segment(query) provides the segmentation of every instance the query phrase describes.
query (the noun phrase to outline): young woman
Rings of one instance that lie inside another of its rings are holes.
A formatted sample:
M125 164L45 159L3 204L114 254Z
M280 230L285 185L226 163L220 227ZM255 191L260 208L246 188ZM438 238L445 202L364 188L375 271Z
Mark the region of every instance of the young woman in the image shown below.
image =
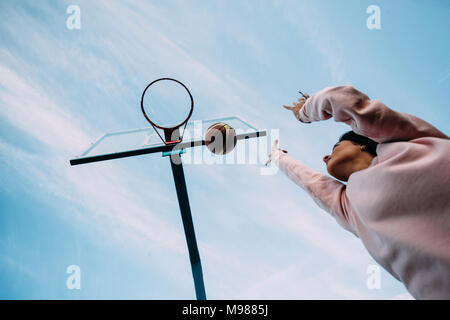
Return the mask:
M285 109L291 110L300 122L307 123L334 118L351 126L353 130L342 136L330 155L323 158L330 175L346 184L331 178L307 167L280 150L275 142L270 157L288 177L310 194L318 205L333 216L342 227L359 237L373 258L391 274L403 283L411 294L417 299L450 299L450 138L428 123L412 115L392 110L378 100L370 100L368 96L349 86L327 87L310 97L306 96Z

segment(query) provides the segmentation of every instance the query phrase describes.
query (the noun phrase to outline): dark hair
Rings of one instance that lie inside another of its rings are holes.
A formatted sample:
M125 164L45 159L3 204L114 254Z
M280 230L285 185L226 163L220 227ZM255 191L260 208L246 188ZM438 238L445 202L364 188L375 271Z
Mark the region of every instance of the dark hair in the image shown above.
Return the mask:
M354 142L361 145L365 145L368 149L364 150L368 152L375 157L377 156L376 150L378 143L364 136L359 135L357 134L353 131L349 131L345 133L339 138L338 144L341 141L346 140ZM336 143L333 149L336 147L337 143Z

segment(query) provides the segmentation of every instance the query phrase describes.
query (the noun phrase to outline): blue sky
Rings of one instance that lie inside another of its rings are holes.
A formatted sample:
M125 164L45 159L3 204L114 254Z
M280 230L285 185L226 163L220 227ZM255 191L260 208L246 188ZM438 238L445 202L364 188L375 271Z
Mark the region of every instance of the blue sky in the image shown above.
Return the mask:
M349 127L331 120L310 125L300 124L280 106L296 99L298 89L312 94L326 86L349 84L396 110L413 114L429 122L444 132L449 132L450 112L448 108L450 71L448 34L450 6L446 1L147 1L0 1L0 209L0 298L5 299L190 299L195 297L185 241L168 159L152 155L74 167L70 167L69 159L84 149L102 133L148 126L139 109L140 95L148 82L161 77L171 77L181 80L190 88L196 103L192 120L235 114L263 128L280 130L280 145L297 159L326 175L326 169L321 159ZM280 172L275 175L260 175L261 165L204 165L186 164L185 171L208 297L214 299L375 299L408 298L405 288L385 271L381 272L381 290L370 290L366 287L367 267L375 264L358 239L343 229L302 190L291 182ZM69 290L66 286L66 267L77 264L81 270L81 290ZM368 30L366 8L374 3L381 8L381 30ZM81 8L81 30L66 29L67 7L74 4Z

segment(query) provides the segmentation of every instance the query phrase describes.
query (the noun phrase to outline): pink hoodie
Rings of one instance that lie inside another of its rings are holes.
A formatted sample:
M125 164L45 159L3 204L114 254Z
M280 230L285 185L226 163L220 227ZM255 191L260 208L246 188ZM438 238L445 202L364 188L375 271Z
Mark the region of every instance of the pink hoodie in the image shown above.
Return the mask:
M333 216L342 227L359 237L373 258L397 279L402 281L412 295L419 299L450 299L450 138L426 122L412 115L392 110L378 100L372 100L351 86L327 87L315 94L307 100L298 117L300 122L310 122L331 119L349 124L355 133L368 137L377 142L377 156L373 160L369 168L355 172L349 178L347 185L311 169L284 153L279 151L278 166L292 180L310 194L318 205Z

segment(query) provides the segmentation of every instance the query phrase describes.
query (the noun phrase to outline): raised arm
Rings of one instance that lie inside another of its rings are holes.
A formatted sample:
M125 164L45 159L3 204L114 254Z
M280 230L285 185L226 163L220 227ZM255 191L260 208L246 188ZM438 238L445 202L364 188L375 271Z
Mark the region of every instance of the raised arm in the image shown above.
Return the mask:
M315 121L326 120L332 117L338 122L343 122L351 126L354 132L367 137L379 143L395 141L406 141L422 137L435 137L449 139L449 137L425 121L410 114L395 111L389 108L379 100L370 100L368 96L351 86L340 86L336 87L328 87L318 92L307 99L297 116L298 120L308 123Z
M331 214L343 228L358 236L351 223L351 218L347 209L350 204L346 195L346 185L340 182L318 172L308 167L279 150L273 157L277 158L276 163L283 172L294 182L306 191L321 208Z

